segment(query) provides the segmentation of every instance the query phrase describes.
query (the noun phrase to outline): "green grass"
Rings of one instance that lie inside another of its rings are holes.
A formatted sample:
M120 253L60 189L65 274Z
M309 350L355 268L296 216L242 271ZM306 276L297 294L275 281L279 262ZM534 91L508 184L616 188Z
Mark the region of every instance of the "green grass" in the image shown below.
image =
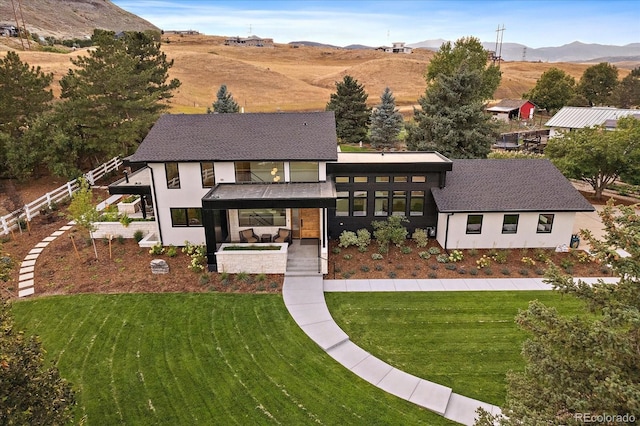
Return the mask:
M526 309L530 300L538 299L549 306L554 306L563 314L577 314L584 311L583 303L569 296L563 297L557 293L536 291L532 292L444 292L402 293L326 293L326 299L332 316L353 342L379 358L404 371L452 388L457 393L501 406L505 400L505 373L510 370L517 371L523 369L524 363L520 353L522 343L527 336L515 324L514 319L519 309Z
M448 425L452 423L424 409L383 392L344 369L312 342L290 318L280 295L170 294L123 294L119 295L83 295L40 298L17 302L13 306L17 328L40 335L49 360L56 361L63 377L71 382L77 394L76 421L88 425L132 424L201 425L296 424L351 424L374 425L407 424Z
M341 150L341 152L368 152L375 151L366 146L361 147L360 148L358 144L348 144L344 143L339 145Z

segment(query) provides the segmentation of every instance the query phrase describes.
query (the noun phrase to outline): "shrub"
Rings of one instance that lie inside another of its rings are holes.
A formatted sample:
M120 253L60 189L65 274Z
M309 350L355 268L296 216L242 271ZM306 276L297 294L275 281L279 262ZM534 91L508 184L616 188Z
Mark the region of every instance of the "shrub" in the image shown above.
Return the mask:
M437 273L435 272L430 272L428 275L428 277L432 279L436 279L437 277Z
M361 246L357 248L360 253L364 253L368 251L368 247L366 246Z
M256 290L259 291L265 291L265 287L264 284L259 284L256 286Z
M590 262L591 260L591 256L587 253L583 251L579 250L576 250L572 252L573 256L577 259L578 263L585 264Z
M401 251L404 254L409 254L413 251L412 250L410 247L406 246L402 246Z
M129 225L133 220L133 219L129 217L125 212L120 218L119 221L125 228L129 226Z
M528 276L529 275L529 271L528 270L524 268L519 270L520 275L524 276Z
M428 236L427 232L423 229L417 228L412 235L412 238L415 242L417 246L418 247L422 248L427 246L429 242Z
M531 257L525 256L521 258L521 263L531 266L535 266L536 262Z
M402 264L399 264L395 266L395 269L399 270L403 270L404 269Z
M386 221L372 221L371 225L374 229L374 237L380 246L388 246L389 243L393 243L399 247L403 245L409 231L401 224L409 221L403 216L389 216Z
M339 247L335 247L332 249L332 253L335 254L340 254L341 252L341 248Z
M563 259L560 263L561 266L568 274L574 265L574 262L569 259Z
M266 274L262 273L260 273L256 276L256 280L259 282L263 282L265 281L267 277Z
M241 271L236 274L236 280L243 282L247 282L249 278L249 274L245 272Z
M508 256L508 251L504 250L497 252L492 256L492 257L495 262L500 264L504 264L507 262Z
M358 247L359 251L363 252L366 251L366 250L369 245L371 241L371 234L368 229L363 228L356 231L356 244Z
M122 245L123 243L124 245L125 240L123 236L122 235L118 235L117 237L116 235L116 239L118 243Z
M372 259L375 260L381 260L383 259L383 255L379 253L372 253L371 256Z
M476 257L479 253L477 249L473 248L468 251L468 254L472 257Z
M431 256L431 254L427 251L422 251L418 253L419 257L426 260L430 258Z
M449 257L445 254L440 254L436 256L436 261L439 263L448 263L449 259Z
M149 253L153 255L158 255L163 254L165 250L161 243L156 243L155 245L150 248Z
M181 251L191 257L191 262L188 268L195 272L201 272L205 270L206 261L205 250L205 245L194 245L185 240L185 245Z
M177 249L175 246L171 245L166 249L166 253L168 257L175 257L177 254Z
M360 268L361 271L365 273L369 272L370 270L369 266L365 265L362 265Z
M339 239L339 246L345 248L346 248L352 245L356 245L358 241L358 239L356 233L352 231L349 231L345 230L340 234Z
M350 254L344 254L343 257L345 260L349 260L352 259L353 256Z
M210 280L209 275L206 273L204 273L199 276L199 284L204 286L208 284Z
M134 240L138 243L144 238L144 234L142 230L136 230L133 235Z
M374 267L376 271L383 271L384 269L384 267L382 265L378 264L377 263Z
M392 279L394 279L398 276L397 275L394 271L390 271L388 274L388 277Z
M507 276L511 274L511 272L509 268L502 268L501 271L502 274Z
M228 283L229 279L229 273L225 272L221 272L220 275L220 279L222 283L226 285Z
M275 289L278 288L279 284L277 282L273 281L269 285L271 289Z
M455 263L463 260L464 256L462 252L459 250L454 250L450 253L449 257L449 261Z
M384 254L388 253L388 246L379 246L378 248L378 252L382 254Z
M435 264L430 264L430 268L435 271L436 270L440 269L439 268L439 266L436 262Z
M549 258L549 257L546 251L542 249L537 249L539 250L536 250L534 255L535 259L542 262L546 262Z
M351 277L351 273L349 272L344 272L341 274L342 278L347 279L349 279Z
M541 268L537 268L535 271L536 274L540 276L544 275L545 274L545 270Z
M478 273L478 269L470 269L469 272L470 275L476 276Z
M335 265L334 268L334 272L336 273L340 273L342 270L340 266L339 265Z
M445 263L445 268L449 270L453 270L452 271L456 269L456 268L455 264L451 263L447 263L446 265Z
M482 269L483 268L489 267L491 263L491 259L486 255L483 255L482 257L475 261L478 268Z
M465 274L466 274L466 270L463 268L459 268L458 271L458 273L462 275Z
M441 252L439 248L434 246L429 248L428 251L431 255L437 255L441 253Z
M487 275L492 275L493 273L492 269L487 267L488 268L484 268L484 273Z

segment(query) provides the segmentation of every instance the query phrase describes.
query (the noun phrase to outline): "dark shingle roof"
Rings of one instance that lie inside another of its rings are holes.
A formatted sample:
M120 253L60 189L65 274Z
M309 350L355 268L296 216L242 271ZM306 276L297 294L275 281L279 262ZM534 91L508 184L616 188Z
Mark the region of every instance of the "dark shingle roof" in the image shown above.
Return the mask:
M520 99L503 99L491 108L493 108L497 107L502 108L519 109L529 101L525 99L526 100Z
M433 188L432 192L439 212L485 212L508 211L594 211L593 207L572 185L551 162L545 159L488 159L484 160L453 160L453 170L446 175L446 188Z
M292 113L202 114L194 115L182 114L161 116L133 155L128 158L133 162L202 161L270 160L327 161L337 161L337 142L334 112L316 112L314 113Z

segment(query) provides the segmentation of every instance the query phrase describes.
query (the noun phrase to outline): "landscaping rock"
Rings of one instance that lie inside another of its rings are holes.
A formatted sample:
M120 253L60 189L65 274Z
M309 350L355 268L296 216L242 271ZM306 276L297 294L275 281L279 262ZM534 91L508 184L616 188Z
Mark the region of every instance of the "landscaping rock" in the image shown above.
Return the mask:
M165 274L169 273L169 266L165 260L161 259L153 259L150 263L152 274Z

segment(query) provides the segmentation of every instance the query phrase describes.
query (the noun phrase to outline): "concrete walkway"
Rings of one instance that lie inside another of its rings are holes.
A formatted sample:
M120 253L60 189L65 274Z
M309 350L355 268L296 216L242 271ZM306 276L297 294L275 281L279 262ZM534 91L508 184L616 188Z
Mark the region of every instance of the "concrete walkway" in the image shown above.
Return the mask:
M404 280L392 279L370 280L325 280L320 276L285 276L283 290L284 303L295 321L305 333L334 359L358 376L385 391L435 412L449 419L465 425L472 425L475 420L477 407L481 407L493 414L502 412L499 407L454 393L452 389L417 377L397 369L370 354L350 341L349 337L334 321L325 302L324 292L344 292L348 291L363 292L422 291L478 291L551 290L551 286L544 283L542 278L438 279L412 279ZM598 278L582 278L583 281L594 283ZM617 282L617 278L602 278L607 282Z

